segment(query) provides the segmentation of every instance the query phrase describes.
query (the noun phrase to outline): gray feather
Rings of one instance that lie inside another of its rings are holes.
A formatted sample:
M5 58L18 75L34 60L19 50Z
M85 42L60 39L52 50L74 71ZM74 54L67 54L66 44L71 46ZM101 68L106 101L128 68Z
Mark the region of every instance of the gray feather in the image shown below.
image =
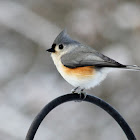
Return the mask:
M62 44L66 46L64 47L67 47L66 52L61 58L62 64L67 67L72 68L87 66L94 66L99 68L106 67L121 68L129 70L135 70L139 71L140 69L140 67L135 65L124 65L102 54L98 52L92 48L83 45L77 41L73 40L67 33L65 28L56 38L53 44ZM68 50L70 51L67 52L67 50ZM71 49L68 49L69 48Z
M62 64L67 67L72 68L87 66L105 67L126 67L126 66L121 64L114 60L102 54L91 48L87 46L86 46L81 45L77 47L69 53L67 53L61 57Z
M73 44L80 44L80 43L74 40L67 34L66 29L64 29L56 38L53 43L54 44L66 44L64 45Z
M124 69L136 71L140 71L140 66L134 65L126 65L126 68Z

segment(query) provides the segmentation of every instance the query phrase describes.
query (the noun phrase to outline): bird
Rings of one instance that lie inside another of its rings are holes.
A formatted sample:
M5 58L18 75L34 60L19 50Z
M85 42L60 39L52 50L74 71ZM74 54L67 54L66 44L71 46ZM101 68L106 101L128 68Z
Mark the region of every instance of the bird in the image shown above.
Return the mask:
M84 91L85 89L89 89L94 87L100 84L105 78L109 72L113 69L122 69L127 70L140 71L140 67L136 65L125 65L118 62L113 59L112 59L97 51L91 47L84 45L81 43L77 41L72 39L67 33L66 29L64 29L64 30L60 32L58 36L55 39L50 49L46 50L47 51L51 53L51 56L54 63L58 71L65 80L70 84L75 87L72 91L72 93L77 93L77 90L80 88L79 94L81 95L83 93L86 98L86 94Z

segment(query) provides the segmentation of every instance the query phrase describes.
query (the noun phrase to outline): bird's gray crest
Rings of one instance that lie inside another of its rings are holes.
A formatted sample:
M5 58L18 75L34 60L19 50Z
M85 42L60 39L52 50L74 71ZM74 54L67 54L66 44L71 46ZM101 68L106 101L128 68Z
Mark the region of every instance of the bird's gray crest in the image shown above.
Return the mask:
M65 29L61 32L60 33L56 38L54 41L54 44L67 44L65 45L72 44L78 44L80 43L76 41L71 38L67 33L66 29Z

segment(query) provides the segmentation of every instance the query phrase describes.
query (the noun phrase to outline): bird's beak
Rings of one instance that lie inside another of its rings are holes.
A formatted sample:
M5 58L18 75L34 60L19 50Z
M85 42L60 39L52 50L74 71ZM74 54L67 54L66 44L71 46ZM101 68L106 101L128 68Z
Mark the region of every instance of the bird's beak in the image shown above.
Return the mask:
M53 48L51 48L45 51L51 52L55 52L55 49Z

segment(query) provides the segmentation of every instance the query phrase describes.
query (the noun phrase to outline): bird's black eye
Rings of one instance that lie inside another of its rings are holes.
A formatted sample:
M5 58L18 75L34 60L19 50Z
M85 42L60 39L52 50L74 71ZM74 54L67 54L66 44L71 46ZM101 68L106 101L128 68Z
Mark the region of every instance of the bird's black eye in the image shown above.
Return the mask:
M59 49L63 49L64 47L61 43L59 46Z

